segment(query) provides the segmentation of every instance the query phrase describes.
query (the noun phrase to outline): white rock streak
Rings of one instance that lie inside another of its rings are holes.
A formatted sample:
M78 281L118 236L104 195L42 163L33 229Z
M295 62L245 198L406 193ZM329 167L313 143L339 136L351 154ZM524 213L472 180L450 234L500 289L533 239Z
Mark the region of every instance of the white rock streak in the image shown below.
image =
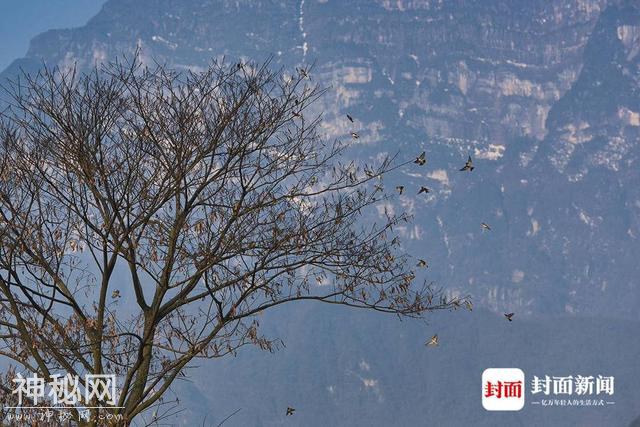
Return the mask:
M303 11L305 0L301 0L299 10L299 28L302 35L303 42L302 47L303 53L303 57L305 57L308 49L308 45L306 41L306 33L304 30L304 11Z

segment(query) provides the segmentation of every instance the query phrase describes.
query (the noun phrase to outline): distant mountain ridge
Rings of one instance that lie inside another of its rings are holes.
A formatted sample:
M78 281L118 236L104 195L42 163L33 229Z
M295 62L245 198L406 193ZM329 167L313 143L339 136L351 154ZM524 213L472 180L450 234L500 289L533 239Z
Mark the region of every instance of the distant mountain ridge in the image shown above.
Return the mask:
M272 1L260 0L228 1L110 0L84 28L48 31L33 40L25 58L16 61L2 76L14 75L19 66L31 71L43 63L84 68L141 49L143 59L198 71L214 57L262 59L274 54L274 63L290 67L315 61L314 78L332 88L321 104L328 137L348 137L352 125L343 118L346 111L355 116L361 143L355 153L366 158L398 148L409 156L425 148L430 162L418 175L399 178L414 186L425 181L436 188L434 196L426 199L409 193L400 202L420 217L415 230L406 234L408 248L431 258L435 280L452 285L459 292L472 293L478 302L496 311L517 309L526 313L600 313L638 320L640 265L635 261L640 245L640 201L637 142L640 126L639 66L640 26L639 5L632 1L577 0L499 1L460 0L442 3L428 0L370 1L300 0ZM468 152L476 158L477 170L469 178L456 172ZM481 233L481 220L495 225L492 234ZM430 236L422 243L417 236Z

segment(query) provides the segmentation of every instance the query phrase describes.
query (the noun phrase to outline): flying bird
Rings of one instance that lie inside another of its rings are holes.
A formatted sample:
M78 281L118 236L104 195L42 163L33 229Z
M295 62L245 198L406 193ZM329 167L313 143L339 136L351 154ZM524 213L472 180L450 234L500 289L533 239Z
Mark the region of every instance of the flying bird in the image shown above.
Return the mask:
M484 231L485 229L490 231L491 229L491 228L487 223L483 222L482 221L481 226Z
M294 413L296 409L291 407L287 407L286 412L286 416L292 416Z
M357 139L360 137L358 133L354 132L351 132L351 134L352 138Z
M427 187L423 186L422 185L418 193L418 194L427 193L431 192L430 191Z
M514 313L508 313L504 314L504 315L510 323L512 320L513 315L514 317Z
M423 267L428 267L428 265L426 261L422 259L421 258L417 264L417 266L422 268Z
M402 195L404 190L404 186L400 185L401 186L397 186L396 189L399 193L401 195Z
M112 293L112 298L119 298L120 296L120 291L118 290L114 290Z
M426 164L426 154L424 151L415 159L414 163L418 164L418 165L422 166Z
M348 114L346 114L347 117L350 122L353 123L354 121L354 119Z
M463 168L460 169L460 171L473 171L474 168L472 159L470 155L469 155L468 159L465 164Z
M437 334L433 335L430 340L426 343L425 344L426 346L430 346L434 347L439 345L439 338Z

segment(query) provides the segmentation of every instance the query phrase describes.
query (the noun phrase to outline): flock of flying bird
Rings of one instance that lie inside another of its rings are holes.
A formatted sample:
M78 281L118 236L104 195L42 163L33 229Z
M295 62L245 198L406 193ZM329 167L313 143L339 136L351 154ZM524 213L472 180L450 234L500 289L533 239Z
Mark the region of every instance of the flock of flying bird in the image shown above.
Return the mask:
M464 165L459 171L464 172L470 172L474 170L473 160L471 156L469 155L467 160ZM412 162L420 166L424 166L426 163L426 152L424 151ZM435 334L424 344L427 346L434 347L439 345L439 338L437 334ZM426 194L431 191L428 187L421 185L417 194ZM429 267L426 261L421 258L418 262L417 267L424 268ZM491 227L485 222L481 222L481 227L483 231L491 231ZM396 191L401 195L405 192L405 186L400 185L396 187ZM504 316L510 323L515 313L505 313ZM352 138L357 139L359 138L359 134L353 130L351 133ZM352 123L354 123L354 119L351 115L347 114L347 119ZM468 309L473 308L469 302Z
M469 155L467 160L464 165L459 171L464 172L469 172L473 171L475 167L471 156ZM427 163L426 156L426 152L424 151L412 162L419 166L423 166ZM434 347L439 345L439 339L438 334L435 334L424 344L429 347ZM428 194L431 190L422 184L417 194ZM427 262L423 259L419 259L417 265L420 268L427 268L428 266ZM491 231L491 227L486 222L481 222L481 227L483 231ZM287 407L286 412L286 416L292 416L296 409L291 407ZM401 195L404 193L405 187L404 185L396 186L396 191ZM510 323L515 313L505 313L504 316ZM350 136L354 139L359 139L360 135L356 132L352 131ZM352 123L354 123L354 119L350 114L346 114L347 119ZM299 73L303 74L303 77L307 77L306 72L302 73L298 70ZM468 303L468 309L472 309L471 303ZM294 116L298 116L299 114L294 113Z

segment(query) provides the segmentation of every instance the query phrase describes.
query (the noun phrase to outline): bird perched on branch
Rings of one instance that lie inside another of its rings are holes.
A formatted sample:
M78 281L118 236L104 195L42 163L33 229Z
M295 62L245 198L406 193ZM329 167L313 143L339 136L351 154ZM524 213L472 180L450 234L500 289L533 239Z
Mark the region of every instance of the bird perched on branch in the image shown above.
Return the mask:
M302 78L309 78L309 75L307 71L303 68L296 68L297 71Z

